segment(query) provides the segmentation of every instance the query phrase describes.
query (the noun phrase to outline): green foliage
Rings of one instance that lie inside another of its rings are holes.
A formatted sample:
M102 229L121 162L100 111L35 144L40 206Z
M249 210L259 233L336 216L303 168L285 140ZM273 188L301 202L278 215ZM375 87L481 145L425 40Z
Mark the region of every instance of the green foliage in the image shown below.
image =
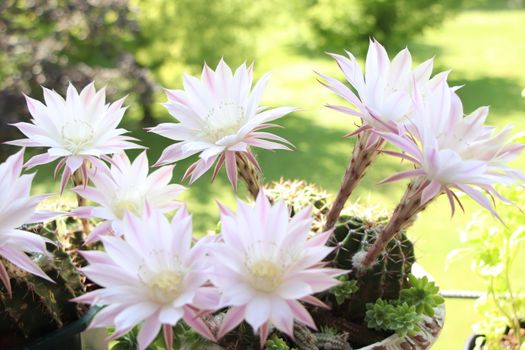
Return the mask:
M349 280L348 275L343 275L336 278L342 283L331 289L331 292L335 297L337 304L339 305L343 304L346 299L347 299L358 290L357 281L355 280Z
M498 189L505 197L518 204L518 208L508 205L498 209L499 214L504 220L506 227L485 213L478 212L474 214L461 236L464 247L452 251L448 258L450 262L462 255L470 254L472 258L471 269L484 279L487 287L485 296L477 301L476 309L481 319L475 326L477 333L485 335L486 343L484 349L499 349L502 337L508 326L512 331L513 341L518 344L525 344L525 339L520 333L520 319L525 313L525 299L523 291L516 290L516 283L510 278L512 266L525 240L524 212L525 206L525 189L516 186L515 187Z
M296 350L296 348L290 348L287 343L276 335L275 334L266 342L265 349L266 350Z
M411 335L415 334L419 330L418 323L422 316L416 311L416 307L405 302L402 303L386 301L382 299L378 299L375 303L369 303L365 306L367 310L365 318L369 328L388 331L393 331L400 336Z
M373 37L390 47L401 48L409 38L429 27L438 25L448 16L456 11L468 0L421 0L417 1L409 0L315 0L306 2L306 17L313 34L309 43L313 48L320 49L341 51L343 49L349 49L355 54L361 54L368 46L368 38Z
M266 17L261 13L267 13L272 7L270 2L247 2L243 0L210 1L206 0L179 0L175 1L153 0L132 0L131 2L138 10L138 22L141 29L137 39L138 43L137 58L141 64L150 68L162 85L169 86L177 84L182 71L189 67L196 69L201 67L204 60L213 66L223 57L231 64L235 66L245 61L251 62L257 57L256 32L262 25Z
M409 277L410 288L401 290L400 295L400 299L401 303L406 303L409 305L415 306L416 310L419 314L425 314L431 317L434 316L434 308L443 303L444 303L444 299L439 294L439 289L435 284L435 283L428 280L427 276L418 279L414 275L410 274Z

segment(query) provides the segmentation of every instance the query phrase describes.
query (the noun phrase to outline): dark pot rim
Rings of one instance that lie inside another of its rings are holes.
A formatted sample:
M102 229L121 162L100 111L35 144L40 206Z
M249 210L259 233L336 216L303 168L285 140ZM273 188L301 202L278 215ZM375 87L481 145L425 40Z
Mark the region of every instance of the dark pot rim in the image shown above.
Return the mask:
M75 321L70 323L59 329L49 333L30 342L25 344L16 346L9 349L10 350L21 350L37 348L41 345L55 339L60 338L71 336L78 334L84 331L87 327L90 322L96 314L102 307L91 307L82 317Z

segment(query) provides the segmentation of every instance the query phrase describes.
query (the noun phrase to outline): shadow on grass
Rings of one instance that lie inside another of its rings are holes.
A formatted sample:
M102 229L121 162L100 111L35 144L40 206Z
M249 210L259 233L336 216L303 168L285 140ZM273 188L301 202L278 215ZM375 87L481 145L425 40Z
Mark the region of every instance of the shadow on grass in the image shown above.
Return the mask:
M517 80L498 77L480 77L480 78L464 80L451 80L449 85L466 85L457 91L464 105L465 112L469 113L479 106L486 105L490 106L492 114L504 115L518 111L525 111L525 99L520 95L523 88ZM461 72L455 73L454 76L459 76Z

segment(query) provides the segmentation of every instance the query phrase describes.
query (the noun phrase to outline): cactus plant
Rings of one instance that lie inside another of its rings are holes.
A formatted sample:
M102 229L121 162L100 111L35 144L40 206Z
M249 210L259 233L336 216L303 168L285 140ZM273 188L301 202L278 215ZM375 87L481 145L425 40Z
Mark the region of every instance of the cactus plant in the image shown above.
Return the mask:
M278 182L273 182L268 185L265 191L266 195L273 201L283 199L290 209L291 215L292 216L301 209L311 205L313 208L312 215L314 219L312 225L312 232L321 232L325 222L325 218L329 210L329 196L327 192L319 187L302 180L285 180L281 178Z
M77 252L82 243L82 231L77 228L78 222L71 219L61 219L45 225L40 224L27 226L23 229L42 235L57 244L55 245L48 244L48 250L53 253L52 259L42 255L33 255L32 258L56 283L50 282L30 274L3 260L10 277L14 296L9 297L4 288L0 288L0 334L3 334L0 343L1 348L24 344L66 325L80 318L88 309L84 306L69 301L73 298L82 295L86 290L86 279L80 275L77 268L83 264L83 259Z
M338 312L342 315L346 315L352 322L362 322L365 314L365 304L374 302L380 298L387 300L394 300L399 298L401 289L408 286L408 276L415 261L413 244L409 241L404 232L400 233L395 239L390 242L381 259L370 269L363 272L353 266L360 255L373 243L384 224L381 220L375 222L356 217L351 217L345 222L337 226L333 236L334 240L333 244L337 246L333 255L333 264L337 267L350 270L349 279L357 281L357 290L343 303L338 308Z

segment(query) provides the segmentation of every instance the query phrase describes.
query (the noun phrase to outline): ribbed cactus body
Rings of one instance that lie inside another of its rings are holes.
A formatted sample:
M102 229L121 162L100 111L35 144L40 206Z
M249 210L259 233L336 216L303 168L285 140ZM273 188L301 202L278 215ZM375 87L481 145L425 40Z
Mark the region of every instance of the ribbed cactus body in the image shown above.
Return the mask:
M374 303L377 299L392 300L399 298L400 290L408 286L408 275L415 260L413 244L409 241L404 232L402 232L390 242L378 262L369 269L363 272L354 267L355 255L367 250L370 245L374 242L383 225L382 221L374 222L356 217L351 217L335 228L332 244L337 245L337 247L332 255L333 263L336 267L350 270L349 278L357 281L358 290L353 294L341 305L337 306L337 313L354 322L362 322L365 314L365 304Z
M67 237L57 237L56 227L45 227L39 225L25 228L48 238L55 242L60 242L56 246L48 245L48 250L53 254L52 258L41 255L31 256L55 283L50 282L30 274L4 260L3 262L7 269L11 280L13 296L9 297L3 287L0 288L0 334L9 335L3 339L0 345L7 347L27 342L46 334L78 319L86 310L85 306L72 302L72 298L79 296L85 292L85 286L73 260L82 258L76 253L81 244L81 232L70 232Z
M313 232L320 232L324 225L326 216L329 210L329 196L327 192L314 185L301 180L284 180L282 179L278 182L273 182L265 189L265 193L271 201L284 200L287 205L290 209L290 215L293 217L298 211L311 205L312 209L313 222L311 228Z

